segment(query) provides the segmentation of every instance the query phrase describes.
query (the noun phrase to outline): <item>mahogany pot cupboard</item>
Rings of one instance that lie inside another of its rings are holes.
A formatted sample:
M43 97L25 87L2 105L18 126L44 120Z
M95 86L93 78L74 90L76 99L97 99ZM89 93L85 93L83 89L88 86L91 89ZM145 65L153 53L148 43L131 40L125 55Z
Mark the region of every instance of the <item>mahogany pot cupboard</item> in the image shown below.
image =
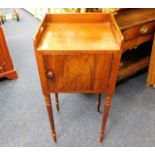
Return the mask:
M0 78L16 79L17 79L17 74L12 62L9 52L5 38L3 31L2 26L0 26Z
M115 21L113 16L110 14L103 14L99 13L95 14L91 14L47 14L42 21L35 35L34 40L34 44L39 73L42 87L42 91L44 96L47 110L52 131L54 141L56 141L56 132L54 123L50 93L55 93L57 108L58 111L59 109L58 93L104 93L106 94L104 110L101 128L100 141L101 143L103 141L106 123L115 87L121 54L121 46L123 37Z

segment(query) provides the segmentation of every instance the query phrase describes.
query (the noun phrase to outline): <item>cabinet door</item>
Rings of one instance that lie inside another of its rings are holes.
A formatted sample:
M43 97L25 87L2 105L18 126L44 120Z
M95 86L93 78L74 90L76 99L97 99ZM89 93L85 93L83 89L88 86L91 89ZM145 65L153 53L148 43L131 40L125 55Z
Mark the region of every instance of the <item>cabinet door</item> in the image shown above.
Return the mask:
M109 86L109 82L111 75L112 68L114 65L113 54L90 54L88 55L84 54L82 55L44 55L45 76L46 76L47 82L47 86L50 92L86 92L84 93L91 92L104 92Z

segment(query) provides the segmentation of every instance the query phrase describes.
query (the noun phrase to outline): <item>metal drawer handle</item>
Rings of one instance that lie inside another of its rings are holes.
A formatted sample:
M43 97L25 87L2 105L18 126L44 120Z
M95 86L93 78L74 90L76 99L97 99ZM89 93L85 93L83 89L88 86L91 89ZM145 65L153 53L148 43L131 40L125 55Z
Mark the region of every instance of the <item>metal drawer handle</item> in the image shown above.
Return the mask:
M52 70L47 71L47 74L46 75L48 79L52 80L54 78L54 74Z
M148 31L148 26L144 26L142 27L141 27L140 31L142 34L146 34Z

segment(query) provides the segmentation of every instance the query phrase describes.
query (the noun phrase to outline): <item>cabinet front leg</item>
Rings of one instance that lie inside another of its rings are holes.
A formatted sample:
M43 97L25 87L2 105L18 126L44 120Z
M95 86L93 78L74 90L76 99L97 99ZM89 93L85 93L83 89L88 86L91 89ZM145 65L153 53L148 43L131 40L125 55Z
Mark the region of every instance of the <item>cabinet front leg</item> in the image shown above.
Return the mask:
M56 142L56 132L55 128L53 115L52 104L51 100L50 95L44 95L46 107L47 109L49 119L52 132L52 135L55 142Z
M100 110L101 100L101 94L97 94L97 112L101 111Z
M100 141L102 144L104 137L106 124L109 112L111 104L112 98L111 96L106 96L104 107L104 110L102 120L101 132L100 137Z
M58 112L60 111L59 106L59 104L58 93L55 93L55 98L56 104L56 108Z

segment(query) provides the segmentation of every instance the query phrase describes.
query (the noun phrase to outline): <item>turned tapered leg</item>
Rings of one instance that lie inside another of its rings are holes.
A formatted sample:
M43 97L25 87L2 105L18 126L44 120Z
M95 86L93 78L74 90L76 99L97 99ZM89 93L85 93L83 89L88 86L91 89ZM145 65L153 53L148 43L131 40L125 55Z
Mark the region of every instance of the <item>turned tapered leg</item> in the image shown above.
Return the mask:
M102 144L104 137L106 124L109 112L111 104L112 97L110 96L106 96L104 107L104 109L102 121L101 132L100 137L100 141Z
M55 95L56 107L56 108L59 113L60 108L59 110L59 104L58 93L55 93Z
M56 132L55 128L53 115L52 106L50 95L44 95L46 106L48 114L49 119L52 132L52 135L55 142L56 142Z
M97 94L97 109L98 113L100 110L101 98L101 94Z

